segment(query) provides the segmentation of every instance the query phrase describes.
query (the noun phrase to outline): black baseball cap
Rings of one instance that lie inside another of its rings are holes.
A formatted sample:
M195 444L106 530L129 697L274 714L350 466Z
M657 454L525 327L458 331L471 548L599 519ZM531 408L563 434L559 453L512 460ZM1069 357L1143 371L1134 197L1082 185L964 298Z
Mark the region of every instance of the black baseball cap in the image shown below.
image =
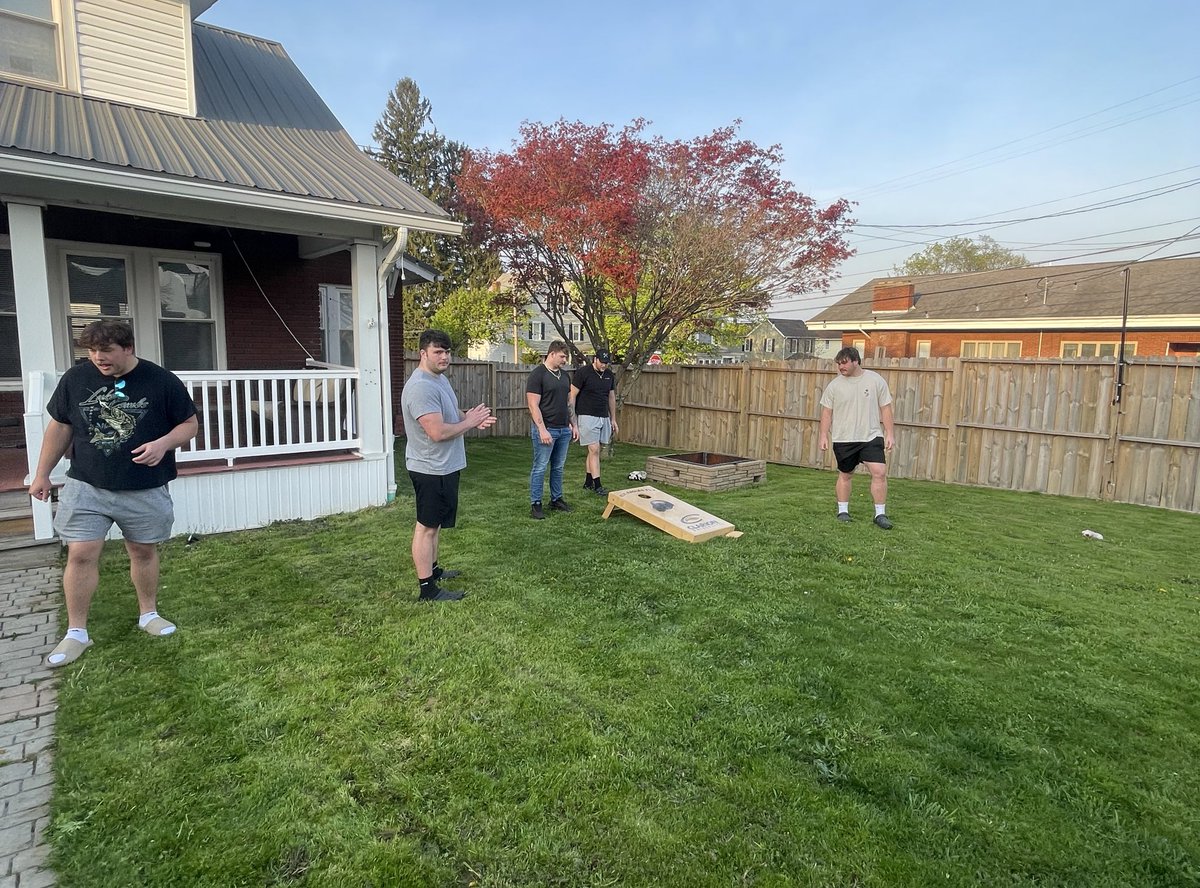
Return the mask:
M611 363L611 356L609 352L605 350L598 350L595 354L595 359L605 364Z

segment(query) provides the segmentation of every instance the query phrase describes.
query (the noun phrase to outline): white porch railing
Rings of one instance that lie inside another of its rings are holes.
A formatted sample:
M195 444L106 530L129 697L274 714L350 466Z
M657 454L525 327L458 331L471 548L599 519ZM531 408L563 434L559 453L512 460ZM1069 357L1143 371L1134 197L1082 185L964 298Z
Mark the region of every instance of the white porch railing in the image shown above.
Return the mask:
M196 438L178 451L177 461L184 462L224 459L230 465L239 458L360 449L362 443L357 426L359 373L354 369L328 369L298 371L192 371L176 372L196 404L201 427Z

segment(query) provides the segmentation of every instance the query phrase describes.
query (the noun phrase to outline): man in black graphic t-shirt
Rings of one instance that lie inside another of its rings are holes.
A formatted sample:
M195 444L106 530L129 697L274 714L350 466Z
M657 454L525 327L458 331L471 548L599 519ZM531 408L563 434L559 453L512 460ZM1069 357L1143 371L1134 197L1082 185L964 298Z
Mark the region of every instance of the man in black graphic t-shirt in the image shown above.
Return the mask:
M46 660L52 668L73 662L91 645L86 626L91 600L98 583L98 562L107 534L115 522L122 531L140 611L139 627L155 637L172 634L176 627L156 613L159 567L157 544L169 538L174 515L167 484L176 477L174 450L194 437L198 428L195 405L180 380L167 370L135 356L132 330L125 323L101 320L87 326L77 342L89 352L89 359L66 371L47 406L50 419L29 494L45 502L51 491L50 473L64 455L70 454L71 465L53 525L69 551L63 579L69 625L67 634Z

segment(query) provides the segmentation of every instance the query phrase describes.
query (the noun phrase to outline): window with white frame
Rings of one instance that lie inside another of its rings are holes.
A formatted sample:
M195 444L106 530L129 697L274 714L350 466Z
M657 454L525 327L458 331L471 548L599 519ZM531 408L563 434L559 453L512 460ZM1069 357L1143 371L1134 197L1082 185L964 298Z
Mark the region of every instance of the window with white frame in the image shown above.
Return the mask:
M333 285L323 285L319 287L320 297L320 323L322 334L323 360L329 363L344 366L355 366L352 289L348 287Z
M0 249L0 379L19 379L21 375L21 367L16 308L15 285L13 271L11 249Z
M75 344L84 327L97 320L118 320L132 323L131 276L131 262L128 256L68 252L65 256L65 284L69 329L74 362L87 358L87 350Z
M960 356L966 358L1016 358L1021 356L1021 343L1017 341L961 341L960 346Z
M60 34L61 28L59 3L55 0L0 0L0 72L21 78L59 85L63 83Z
M754 347L752 338L746 338L743 344L743 352L752 352Z
M212 290L213 274L210 262L194 260L184 261L159 260L155 261L159 294L159 321L162 346L163 366L172 370L210 370L216 368L216 335Z
M929 358L931 354L931 340L918 340L916 343L916 358Z
M121 250L97 248L90 244L61 244L58 263L52 275L51 288L63 294L62 302L74 361L86 358L87 352L73 345L85 326L99 319L124 321L135 331L138 355L172 370L215 370L224 367L225 349L221 304L219 256L205 254L153 252L138 247Z
M769 338L765 339L764 344L764 352L771 353L775 352L776 341L774 337Z
M546 326L545 322L530 322L528 326L528 341L545 341L545 336Z
M1107 342L1091 341L1061 342L1061 357L1065 359L1076 358L1115 358L1120 343L1113 341ZM1136 342L1126 342L1124 349L1124 357L1130 357L1136 354Z

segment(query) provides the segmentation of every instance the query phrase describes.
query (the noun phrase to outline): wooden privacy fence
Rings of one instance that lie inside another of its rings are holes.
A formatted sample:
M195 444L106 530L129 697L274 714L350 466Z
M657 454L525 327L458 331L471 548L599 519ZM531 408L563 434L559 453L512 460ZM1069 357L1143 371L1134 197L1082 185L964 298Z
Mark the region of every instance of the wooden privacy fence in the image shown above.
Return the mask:
M1113 360L979 359L902 359L873 360L868 366L885 376L894 397L896 443L888 463L890 476L1112 500L1200 513L1200 364L1191 359L1135 358L1126 364L1120 402L1114 405L1118 370ZM817 449L821 392L835 373L833 362L815 359L784 364L686 365L646 369L621 395L619 440L672 450L721 452L788 465L834 469L832 454ZM490 431L469 433L478 436L528 436L529 423L523 388L532 366L456 360L448 373L464 410L482 401L492 406L499 420ZM418 364L416 354L406 355L406 378Z
M890 359L870 363L887 380L894 399L896 442L889 459L891 476L1120 501L1200 512L1200 365L1190 360L1139 358L1126 364L1120 404L1113 404L1118 371L1113 361L1079 360ZM831 361L809 360L786 364L692 365L646 370L625 394L620 417L621 440L674 450L722 452L789 465L833 469L833 454L818 451L820 395L835 372Z

